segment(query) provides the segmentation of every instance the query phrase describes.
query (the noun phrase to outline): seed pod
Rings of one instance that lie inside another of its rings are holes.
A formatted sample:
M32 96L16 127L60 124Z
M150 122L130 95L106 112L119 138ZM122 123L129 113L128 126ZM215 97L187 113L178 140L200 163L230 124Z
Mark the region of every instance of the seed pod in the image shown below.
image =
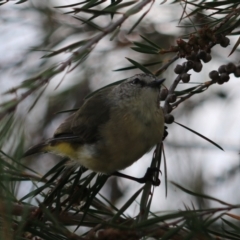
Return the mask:
M200 50L197 55L199 59L200 59L204 61L205 58L206 60L207 55L206 51Z
M190 79L191 74L185 73L184 72L181 76L181 80L185 83L187 83L191 80Z
M198 37L196 37L196 36L192 34L193 35L190 35L189 39L188 44L192 46L195 45L197 45Z
M207 44L207 43L204 38L199 38L198 41L198 45L201 47L199 48L204 48Z
M209 62L209 60L210 62L212 58L210 54L211 53L208 53L205 51L202 50L198 53L198 57L205 63Z
M206 59L202 61L204 61L204 63L210 62L212 58L211 54L207 53Z
M186 58L187 60L191 60L195 61L197 57L196 53L193 51L192 50L191 54L189 54Z
M174 116L170 114L166 114L165 117L165 123L170 124L174 122Z
M230 41L230 39L226 37L225 37L221 40L220 45L225 48L226 47L229 45Z
M222 65L218 68L218 72L221 73L226 73L226 65Z
M218 84L221 85L225 82L224 79L223 79L219 77L219 79L217 81Z
M218 71L214 70L209 73L209 78L216 82L218 81L220 77L219 78L219 74Z
M193 70L196 72L200 72L201 71L203 66L201 62L194 62Z
M229 73L234 73L236 69L236 68L235 64L230 62L231 63L228 63L225 67L226 72Z
M184 66L188 69L186 70L191 70L192 69L194 65L194 61L190 60L188 60L188 61L184 63Z
M174 71L176 74L180 74L184 71L184 67L183 66L178 64L175 68Z
M223 81L224 82L228 82L230 78L229 75L230 74L224 73L223 72L220 76L221 82Z
M163 101L167 98L168 93L168 89L164 88L162 88L160 92L160 100Z
M168 97L168 102L171 103L175 102L177 98L176 94L170 94Z
M240 77L240 66L237 66L235 71L234 74L235 77Z

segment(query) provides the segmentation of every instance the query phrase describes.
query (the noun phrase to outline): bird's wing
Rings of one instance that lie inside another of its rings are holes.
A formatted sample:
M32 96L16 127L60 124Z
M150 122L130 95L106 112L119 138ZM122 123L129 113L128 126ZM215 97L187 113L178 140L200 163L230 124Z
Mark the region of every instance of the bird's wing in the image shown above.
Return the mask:
M110 115L109 111L111 103L110 103L106 94L108 94L110 89L108 88L98 92L91 97L86 100L80 109L65 120L57 129L54 134L54 138L66 136L76 138L77 136L80 142L84 143L93 143L99 139L99 128L108 121Z
M67 136L69 136L73 134L71 127L71 125L75 116L76 112L72 114L62 123L60 125L55 131L54 133L54 137Z

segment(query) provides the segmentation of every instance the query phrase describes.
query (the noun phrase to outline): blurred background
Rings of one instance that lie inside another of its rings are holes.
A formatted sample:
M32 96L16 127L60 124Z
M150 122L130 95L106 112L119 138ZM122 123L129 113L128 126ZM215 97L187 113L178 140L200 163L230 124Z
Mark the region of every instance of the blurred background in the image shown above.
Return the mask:
M240 203L239 177L240 163L239 159L240 141L240 107L239 80L232 75L230 81L222 85L213 85L208 90L189 99L172 112L176 121L191 128L219 144L225 151L220 150L189 131L175 124L168 125L168 136L164 144L167 168L167 197L166 193L165 180L166 173L162 162L161 186L155 188L153 202L152 211L163 211L177 209L185 209L185 206L200 208L218 206L216 202L208 201L188 195L175 187L169 181L173 181L194 191L210 195L233 204ZM2 149L10 155L14 156L17 148L21 152L44 139L51 137L58 125L70 114L66 113L56 114L61 111L80 107L85 96L89 93L105 85L132 76L140 70L117 71L113 70L130 66L127 57L145 64L158 61L166 63L174 54L156 55L142 54L131 49L134 41L141 41L141 34L160 46L167 49L172 45L176 45L176 39L188 32L187 28L178 26L187 26L187 22L178 23L184 7L179 4L172 4L168 1L161 5L161 1L156 1L151 10L133 32L128 34L129 30L141 15L137 14L130 18L122 25L119 33L111 41L111 35L108 35L95 45L94 50L88 55L87 59L73 70L68 72L70 68L52 78L45 88L40 89L27 97L19 104L12 120L12 127L6 142L1 143ZM23 89L13 90L25 80L36 76L51 66L55 66L64 61L71 55L68 51L49 58L45 56L53 50L57 50L79 41L92 37L95 33L95 28L83 23L78 18L86 18L90 16L86 13L71 13L73 7L65 8L55 8L59 6L70 5L77 2L72 0L55 0L41 1L33 0L18 4L14 2L9 2L0 6L0 100L1 104L20 96L25 92ZM220 65L230 62L239 63L239 54L238 50L229 57L233 44L226 48L217 46L212 49L212 61L205 65L200 73L189 71L192 75L190 84L179 84L178 90L193 86L194 83L209 81L208 73L212 70L217 70ZM138 183L128 180L111 177L107 182L102 191L107 198L119 207L140 187ZM22 160L37 172L43 174L58 162L60 159L50 154L43 154ZM122 172L137 177L143 176L151 161L153 152L149 152L137 162ZM181 59L171 65L162 75L167 79L165 84L168 88L176 77L173 70L177 63L182 63ZM20 198L29 192L33 187L32 182L25 182L20 185L16 194ZM97 17L97 24L102 27L109 25L110 15ZM129 210L129 214L137 213L137 204ZM153 72L159 69L159 65L148 68ZM0 124L6 124L10 119L5 118ZM198 24L198 16L191 18ZM236 41L236 37L230 37L231 43Z

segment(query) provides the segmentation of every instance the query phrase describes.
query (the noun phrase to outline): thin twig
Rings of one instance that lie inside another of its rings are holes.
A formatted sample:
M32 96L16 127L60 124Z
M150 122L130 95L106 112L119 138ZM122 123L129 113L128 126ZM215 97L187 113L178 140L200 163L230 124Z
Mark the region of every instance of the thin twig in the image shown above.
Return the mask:
M166 99L164 104L163 109L164 114L167 114L168 104L169 104L168 101L169 96L174 93L174 91L178 85L181 79L181 75L178 75L170 87L168 93L168 95Z
M192 92L191 92L184 96L179 98L179 100L178 100L172 104L170 105L174 108L173 109L177 107L179 104L183 102L187 99L191 97L196 94L197 94L198 91L203 91L204 89L204 91L208 89L208 87L215 83L214 81L208 81L202 84L198 87Z

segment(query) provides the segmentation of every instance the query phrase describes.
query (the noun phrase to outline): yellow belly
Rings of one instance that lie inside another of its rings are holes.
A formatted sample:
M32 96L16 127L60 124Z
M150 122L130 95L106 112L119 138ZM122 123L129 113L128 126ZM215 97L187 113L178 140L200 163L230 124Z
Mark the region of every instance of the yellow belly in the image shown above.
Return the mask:
M69 157L72 161L68 164L75 165L81 165L96 172L109 173L123 169L131 165L158 143L160 143L162 139L164 131L164 123L163 114L159 111L155 111L155 116L148 121L144 121L138 118L134 115L130 113L125 113L125 115L113 115L111 120L100 129L99 130L100 140L93 144L85 144L79 145L68 142L57 142L53 145L46 146L44 150L62 156ZM151 112L151 117L153 116Z

